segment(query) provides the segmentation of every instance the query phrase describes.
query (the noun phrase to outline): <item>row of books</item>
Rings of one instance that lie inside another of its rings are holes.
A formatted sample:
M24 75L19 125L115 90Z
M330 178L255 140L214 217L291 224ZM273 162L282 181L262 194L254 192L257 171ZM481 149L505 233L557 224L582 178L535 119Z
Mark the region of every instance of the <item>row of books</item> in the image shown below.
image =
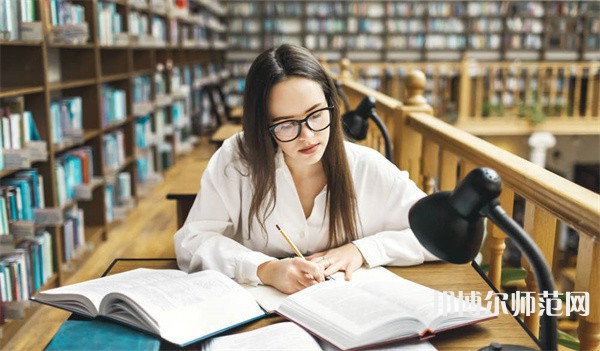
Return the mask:
M136 36L143 36L149 33L149 20L147 15L141 12L135 11L129 12L129 34Z
M110 2L103 2L101 1L97 3L98 19L98 36L100 44L103 45L128 44L127 40L124 42L120 41L123 30L122 15L118 12L116 3Z
M150 146L154 144L154 134L152 130L151 120L150 116L142 116L136 120L135 125L135 144L137 148L142 149L146 149L150 147Z
M157 173L155 165L155 153L153 149L148 149L147 152L137 155L136 154L137 176L136 181L140 184L145 184Z
M127 212L133 205L131 178L131 173L127 172L119 172L113 182L107 182L105 189L106 221L109 223L115 220L120 220L124 218Z
M4 169L3 164L2 150L19 150L27 147L28 143L33 140L40 140L40 136L33 118L31 111L23 111L23 97L15 99L7 99L0 102L0 169Z
M62 226L63 241L63 259L68 265L72 259L80 257L84 252L86 247L84 219L84 212L75 204L67 209L64 216L64 222Z
M104 163L104 167L108 170L113 170L117 169L125 163L125 149L124 134L123 130L117 130L103 136L103 145Z
M102 87L101 113L103 126L107 126L118 121L126 120L127 116L127 99L125 90L115 88L107 84L103 84Z
M27 40L27 24L37 21L36 13L37 11L37 1L33 0L0 0L0 40Z
M42 231L31 238L20 241L12 252L6 254L0 257L0 294L2 302L23 301L27 301L32 294L41 288L54 273L53 259L53 254L54 250L51 235L46 231Z
M79 198L77 187L86 184L91 184L94 176L94 160L93 151L90 146L84 146L69 151L56 157L55 162L56 189L58 204L60 206L64 206L74 199Z
M49 0L48 2L50 17L51 22L52 26L61 26L69 24L81 24L85 22L85 10L82 5L74 4L69 0Z
M133 104L137 103L150 102L152 101L152 91L151 78L148 76L138 76L133 78Z
M35 217L34 213L34 209L40 209L45 207L44 190L43 177L38 173L37 169L29 169L16 172L7 177L0 179L0 225L3 235L11 234L10 223L14 221L34 221Z
M82 96L74 96L72 97L65 97L51 101L50 106L51 134L51 141L54 143L59 143L67 139L80 137L83 132L83 121Z
M306 15L323 17L332 16L348 16L346 15L369 17L400 16L411 16L420 17L425 15L442 17L459 16L488 16L507 15L540 17L545 15L547 5L547 15L563 15L576 16L595 8L592 1L579 3L575 2L564 2L546 3L541 1L512 3L508 1L470 2L435 2L423 3L415 1L411 2L379 1L358 3L354 2L347 3L319 2L314 1L306 3ZM303 2L292 1L284 3L278 3L264 2L264 10L257 4L235 3L231 5L231 13L236 16L255 16L262 12L265 16L301 16Z

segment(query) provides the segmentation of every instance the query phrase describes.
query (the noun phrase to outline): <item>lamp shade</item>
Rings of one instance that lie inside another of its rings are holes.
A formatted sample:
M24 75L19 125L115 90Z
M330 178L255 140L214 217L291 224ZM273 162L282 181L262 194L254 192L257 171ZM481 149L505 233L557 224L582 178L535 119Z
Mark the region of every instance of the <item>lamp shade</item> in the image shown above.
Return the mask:
M439 258L445 261L458 264L466 263L472 261L479 252L483 237L484 225L481 210L498 197L501 191L500 178L496 172L488 168L479 168L470 172L460 184L451 192L446 191L434 193L423 198L413 205L409 212L409 220L411 228L415 235L422 245Z
M349 137L354 140L360 141L366 138L368 130L368 121L374 110L376 102L374 98L370 96L366 96L360 103L356 109L345 113L342 117L342 123L345 134Z

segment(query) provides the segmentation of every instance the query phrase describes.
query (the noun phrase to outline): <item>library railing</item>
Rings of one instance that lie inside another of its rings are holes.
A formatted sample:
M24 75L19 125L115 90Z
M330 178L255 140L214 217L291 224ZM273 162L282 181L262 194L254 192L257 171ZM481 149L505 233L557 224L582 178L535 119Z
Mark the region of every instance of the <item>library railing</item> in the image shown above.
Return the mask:
M399 168L410 172L410 176L427 194L439 190L450 190L472 169L482 166L491 167L499 173L503 182L503 191L500 199L503 208L511 215L518 210L514 206L516 196L524 200L523 226L542 250L555 275L559 274L557 236L561 223L579 232L579 248L575 266L574 285L569 290L589 293L589 315L579 315L577 330L581 350L594 350L600 347L600 249L599 231L600 209L600 196L586 189L447 123L432 115L433 108L427 104L424 92L427 86L425 74L417 69L407 73L403 82L406 89L406 99L400 101L363 85L353 80L352 73L346 69L337 74L351 106L355 106L366 96L375 96L377 112L387 126L394 146L394 161ZM489 221L487 227L487 242L482 250L486 253L485 260L490 263L489 278L497 288L501 290L502 256L505 250L505 234ZM367 139L362 143L384 153L384 143L377 128L371 126ZM539 330L539 316L526 315L523 321L536 336ZM537 291L536 282L525 261L524 266L528 273L525 279L527 291Z
M405 78L410 70L417 69L426 74L427 79L423 95L434 110L436 116L460 128L476 135L528 135L536 131L546 131L559 135L598 134L600 130L596 126L600 125L600 62L483 62L471 60L466 55L461 62L418 62L412 63L352 62L343 59L340 64L332 63L331 68L333 72L350 68L352 77L358 82L402 101L407 93Z

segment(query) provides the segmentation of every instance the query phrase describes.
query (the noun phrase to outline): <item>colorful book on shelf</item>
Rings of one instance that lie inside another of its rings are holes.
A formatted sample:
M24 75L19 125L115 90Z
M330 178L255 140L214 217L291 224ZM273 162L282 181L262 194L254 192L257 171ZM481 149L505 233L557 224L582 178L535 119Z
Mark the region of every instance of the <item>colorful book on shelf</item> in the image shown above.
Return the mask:
M30 221L34 221L33 212L33 206L32 191L31 186L28 180L24 179L10 178L5 178L0 180L0 184L6 186L14 186L17 191L16 203L17 209L17 220Z
M90 317L100 316L159 336L172 343L183 346L204 339L265 316L265 312L260 308L251 294L229 278L218 272L209 270L190 274L176 270L155 270L139 268L135 270L89 281L44 291L37 294L32 300L68 310L75 313Z

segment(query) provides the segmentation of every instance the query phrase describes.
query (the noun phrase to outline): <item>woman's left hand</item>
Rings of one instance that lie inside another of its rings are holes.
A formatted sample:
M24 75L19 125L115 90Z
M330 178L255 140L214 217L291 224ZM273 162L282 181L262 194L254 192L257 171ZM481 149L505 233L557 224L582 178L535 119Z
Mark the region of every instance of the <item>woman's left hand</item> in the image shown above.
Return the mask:
M358 248L353 243L349 243L339 247L322 252L318 252L306 257L306 259L319 264L322 264L325 270L323 275L328 276L339 271L345 271L345 280L350 280L353 272L362 266L364 262L364 259Z

